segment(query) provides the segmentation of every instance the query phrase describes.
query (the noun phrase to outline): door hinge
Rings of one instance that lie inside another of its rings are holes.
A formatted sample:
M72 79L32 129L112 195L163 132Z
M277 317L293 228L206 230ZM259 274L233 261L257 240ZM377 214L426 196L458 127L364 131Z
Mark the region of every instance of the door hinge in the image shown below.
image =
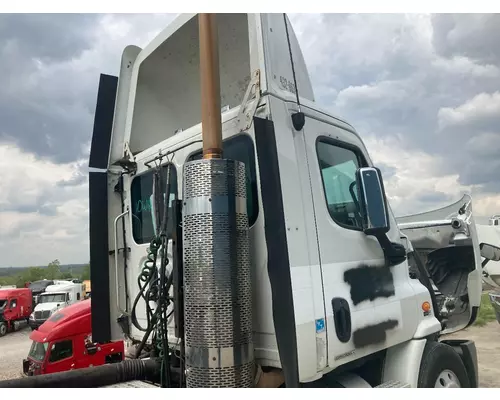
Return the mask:
M252 73L247 89L240 107L239 113L237 118L238 130L240 132L247 130L251 127L254 115L259 103L261 94L260 87L260 70L258 69Z

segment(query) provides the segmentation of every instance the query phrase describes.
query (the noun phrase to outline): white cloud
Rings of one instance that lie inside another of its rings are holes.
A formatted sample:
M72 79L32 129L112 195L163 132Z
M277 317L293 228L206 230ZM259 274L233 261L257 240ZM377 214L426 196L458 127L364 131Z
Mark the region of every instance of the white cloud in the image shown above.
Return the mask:
M432 63L433 66L447 73L462 75L466 78L475 77L481 77L494 78L500 76L500 70L497 66L489 64L483 65L463 56L456 56L449 58L437 57Z
M9 172L3 174L3 178L0 182L0 245L1 263L8 266L43 265L57 258L64 263L88 261L88 188L86 183L76 186L58 187L57 183L64 180L70 180L78 170L78 163L56 164L49 161L37 159L33 154L27 153L14 146L2 144L0 148L0 170Z
M385 105L405 100L408 96L408 84L404 81L383 81L371 84L358 86L350 86L339 92L335 104L336 107L343 108L350 107L354 108L363 107L372 107L375 103L379 109Z
M372 160L376 166L379 163L394 168L396 172L388 178L384 178L384 185L393 211L398 216L430 210L453 202L459 199L465 191L470 191L472 187L460 185L458 181L458 174L444 175L439 174L441 160L424 152L416 150L408 150L403 148L401 138L388 138L382 139L372 136L365 139L365 143L371 155Z
M479 192L475 186L461 185L458 180L459 174L441 175L443 160L418 150L407 150L402 147L402 138L392 138L382 139L371 136L364 140L375 166L380 162L385 166L394 167L395 173L388 178L384 178L385 189L392 209L396 216L400 216L433 210L452 203L460 199L464 192L471 194L473 201L474 214L480 216L489 216L500 212L500 194L486 194Z
M479 120L483 118L499 116L500 114L500 92L498 91L492 93L480 93L465 103L454 108L450 107L441 108L438 112L439 126L441 129L455 125L461 125Z

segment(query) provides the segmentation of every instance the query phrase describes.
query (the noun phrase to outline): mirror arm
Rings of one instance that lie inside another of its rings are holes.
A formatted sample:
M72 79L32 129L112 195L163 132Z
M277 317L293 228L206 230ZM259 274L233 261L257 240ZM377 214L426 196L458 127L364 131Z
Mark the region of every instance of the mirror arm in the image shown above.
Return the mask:
M400 264L406 260L406 250L404 246L398 243L391 242L385 233L383 233L374 235L377 239L379 243L383 250L386 260L390 266L394 266Z

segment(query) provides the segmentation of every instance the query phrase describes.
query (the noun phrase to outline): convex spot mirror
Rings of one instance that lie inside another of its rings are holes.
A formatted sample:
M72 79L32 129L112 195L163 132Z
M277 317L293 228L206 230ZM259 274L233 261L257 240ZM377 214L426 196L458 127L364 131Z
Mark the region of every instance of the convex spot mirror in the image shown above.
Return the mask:
M488 260L495 261L500 261L500 248L489 244L484 243L480 243L480 250L481 256Z
M389 216L382 176L380 170L375 167L363 167L356 170L356 182L359 206L363 226L363 230L366 235L378 235L387 233L390 229Z

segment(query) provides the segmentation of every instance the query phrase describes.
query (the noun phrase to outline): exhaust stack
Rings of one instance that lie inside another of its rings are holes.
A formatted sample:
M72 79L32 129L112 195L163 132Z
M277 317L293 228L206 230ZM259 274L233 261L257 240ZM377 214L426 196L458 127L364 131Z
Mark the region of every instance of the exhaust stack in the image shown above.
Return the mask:
M217 28L215 14L199 14L201 99L202 111L203 159L186 163L183 172L183 237L185 338L186 378L187 387L254 387L254 361L252 337L252 295L249 252L248 219L246 207L246 190L245 167L240 161L222 159L222 138Z

